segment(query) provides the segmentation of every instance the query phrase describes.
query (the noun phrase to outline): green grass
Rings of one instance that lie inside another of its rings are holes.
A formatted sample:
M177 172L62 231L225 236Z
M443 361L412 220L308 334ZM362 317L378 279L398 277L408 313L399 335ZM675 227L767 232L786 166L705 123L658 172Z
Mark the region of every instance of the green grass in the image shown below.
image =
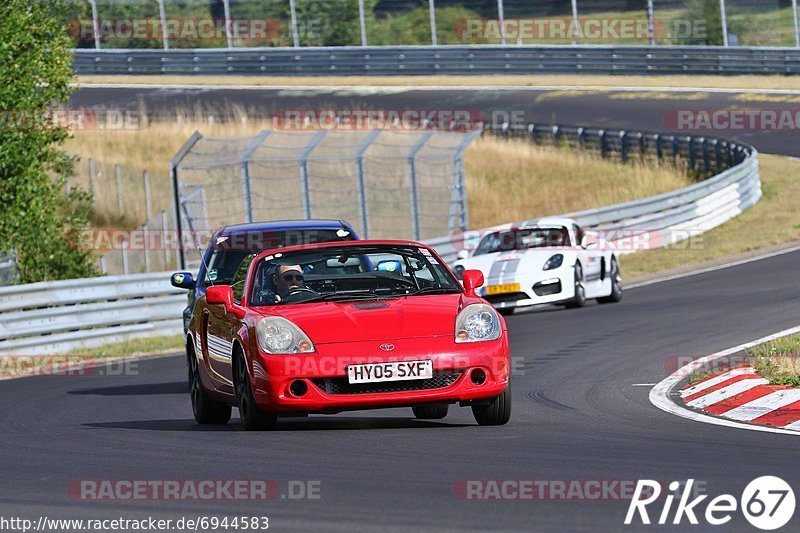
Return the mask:
M752 357L754 366L760 375L769 380L770 384L794 387L800 387L800 335L793 335L777 339L751 348L746 352Z
M79 349L71 351L69 355L90 359L104 358L125 357L140 355L147 355L173 351L183 351L183 335L174 335L172 336L163 336L129 340L117 343L108 344L97 348L87 349Z

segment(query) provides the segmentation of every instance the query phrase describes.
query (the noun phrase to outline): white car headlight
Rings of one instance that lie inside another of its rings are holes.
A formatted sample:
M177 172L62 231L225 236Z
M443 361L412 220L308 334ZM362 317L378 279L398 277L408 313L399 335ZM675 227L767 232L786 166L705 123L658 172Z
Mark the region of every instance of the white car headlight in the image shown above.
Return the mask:
M561 267L564 258L563 254L555 254L549 258L545 263L543 267L544 271L554 269Z
M491 306L484 304L472 304L464 308L458 315L456 319L455 330L455 342L459 343L489 341L499 338L501 333L501 327L497 312Z
M315 348L308 336L297 326L287 319L280 317L266 317L259 321L256 326L256 333L258 344L262 351L271 354L280 354L307 353L314 352Z

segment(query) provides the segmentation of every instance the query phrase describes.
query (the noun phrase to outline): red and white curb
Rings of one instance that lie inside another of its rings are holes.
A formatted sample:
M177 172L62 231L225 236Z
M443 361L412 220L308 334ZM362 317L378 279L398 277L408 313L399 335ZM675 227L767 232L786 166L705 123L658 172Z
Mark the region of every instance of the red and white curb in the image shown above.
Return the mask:
M649 395L650 402L660 409L675 415L695 421L747 430L794 435L800 435L800 390L768 385L766 380L757 375L752 367L741 367L706 379L676 393L677 388L685 378L697 370L711 367L710 363L716 359L741 352L753 346L782 337L800 333L800 325L699 359L682 367L653 387ZM676 402L672 398L676 396L680 399Z
M706 379L685 388L679 394L686 405L710 414L734 420L795 430L800 430L800 389L769 385L767 380L763 378L751 367L740 367Z

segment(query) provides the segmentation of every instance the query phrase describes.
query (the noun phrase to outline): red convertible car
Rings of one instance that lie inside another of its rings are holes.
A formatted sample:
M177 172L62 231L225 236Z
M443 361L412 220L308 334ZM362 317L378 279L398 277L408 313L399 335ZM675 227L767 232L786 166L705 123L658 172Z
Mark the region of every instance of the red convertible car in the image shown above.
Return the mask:
M229 421L232 406L238 407L243 428L250 430L274 428L279 417L401 406L411 407L419 419L440 419L446 416L450 404L470 406L479 425L502 425L509 421L511 408L509 343L504 319L474 292L484 281L480 271L465 270L461 284L433 249L419 243L402 241L352 241L296 246L264 251L245 258L228 285L213 285L197 300L186 338L192 403L195 419L202 424L221 424Z

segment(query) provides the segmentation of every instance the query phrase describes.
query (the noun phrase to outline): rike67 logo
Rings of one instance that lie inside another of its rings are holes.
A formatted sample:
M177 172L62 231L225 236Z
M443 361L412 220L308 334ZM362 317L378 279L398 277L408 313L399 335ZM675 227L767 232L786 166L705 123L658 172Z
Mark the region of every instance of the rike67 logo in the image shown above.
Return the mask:
M703 518L708 525L719 526L729 522L738 509L752 526L762 530L775 530L787 524L792 518L795 508L795 496L791 486L782 479L774 476L762 476L750 482L745 488L739 501L731 494L721 494L706 502L704 512L702 505L709 495L696 495L692 500L694 479L690 479L684 484L674 480L670 485L659 514L651 516L648 512L648 506L655 503L662 495L662 485L654 480L639 480L625 518L625 525L631 525L640 522L646 525L653 523L678 525L684 523L684 519L690 524L699 525L698 517ZM649 511L658 511L657 504L651 506ZM676 498L678 503L673 508Z

